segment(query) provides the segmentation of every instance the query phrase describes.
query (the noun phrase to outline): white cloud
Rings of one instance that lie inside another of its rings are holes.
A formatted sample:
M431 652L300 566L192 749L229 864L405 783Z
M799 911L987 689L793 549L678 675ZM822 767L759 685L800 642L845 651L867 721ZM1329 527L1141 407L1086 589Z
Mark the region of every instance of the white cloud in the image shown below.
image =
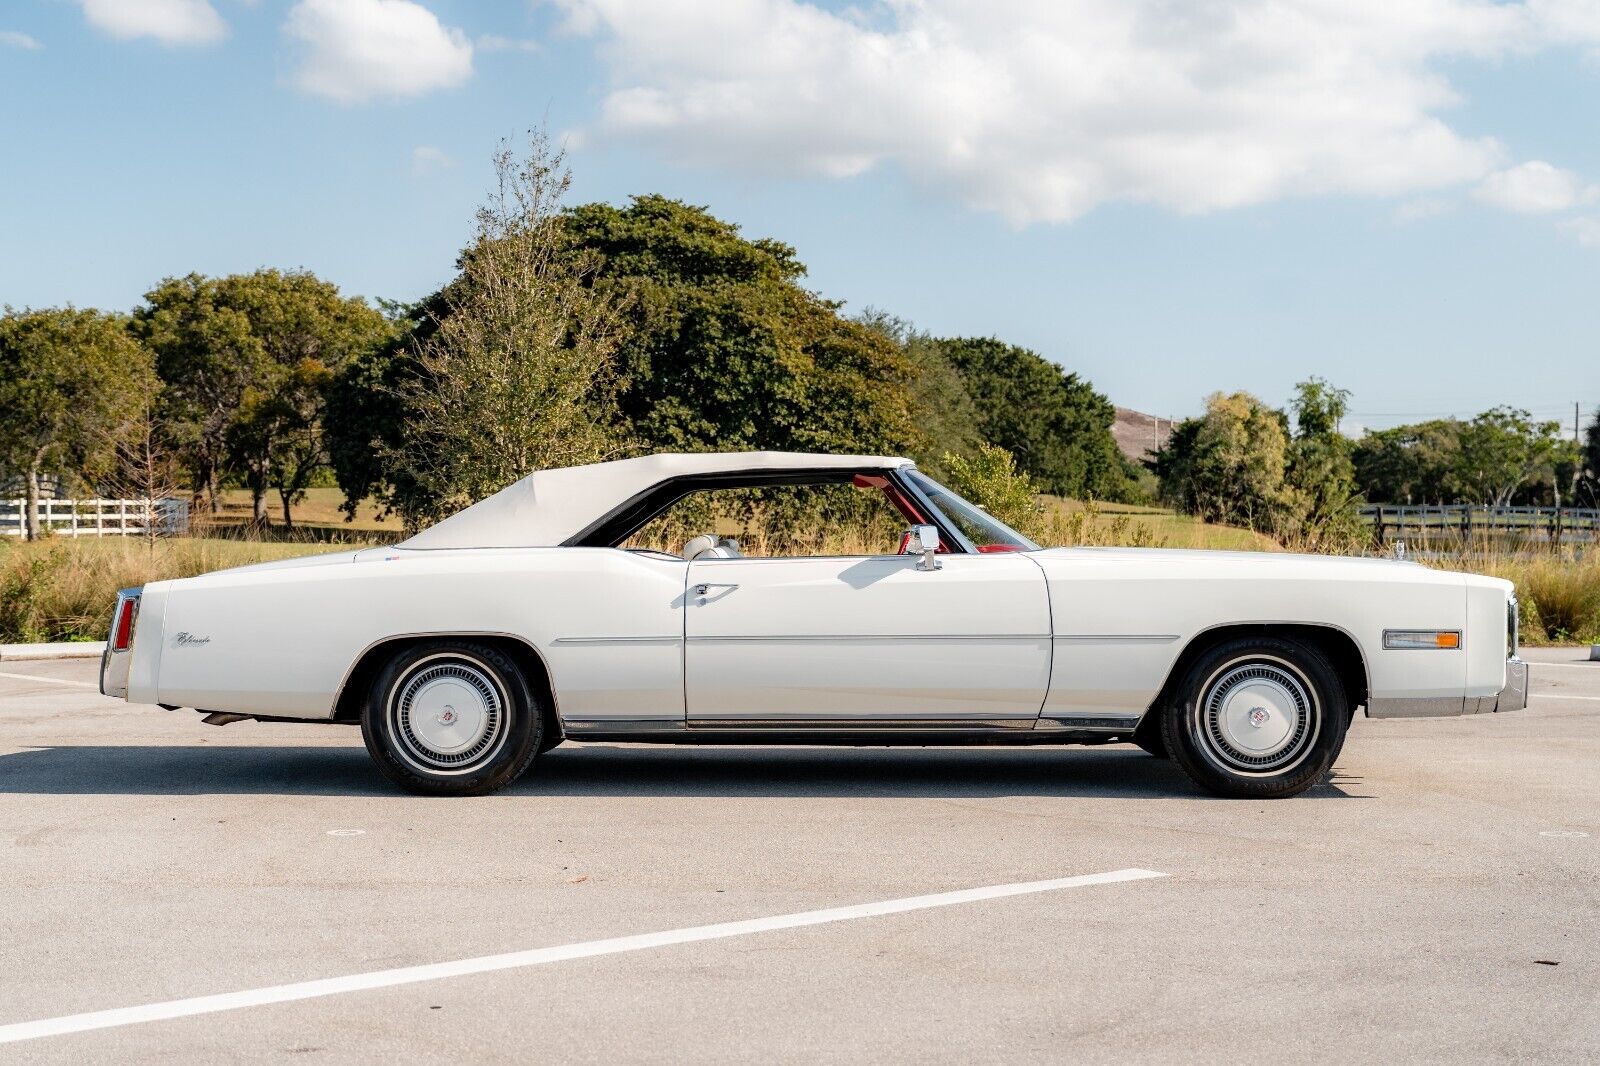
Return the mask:
M304 48L295 82L305 91L350 104L378 97L406 97L463 84L472 74L473 46L459 29L444 27L430 10L411 0L301 0L290 11L283 29Z
M417 146L412 150L411 161L412 171L416 174L427 174L453 166L456 161L441 149L434 146Z
M1573 235L1580 245L1591 248L1600 248L1600 216L1589 215L1572 218L1562 223L1562 228Z
M1465 57L1490 60L1562 43L1593 46L1600 41L1600 19L1586 16L1593 0L1208 0L1000 0L980 5L960 0L895 0L839 15L802 0L563 0L569 32L596 36L613 81L588 138L643 143L676 160L753 172L841 177L887 166L1018 223L1071 220L1103 203L1122 200L1196 213L1309 195L1342 194L1406 197L1466 189L1507 164L1495 139L1457 132L1444 115L1459 98L1438 64Z
M1600 191L1593 187L1585 187L1577 175L1542 161L1534 160L1488 175L1474 192L1480 200L1509 211L1520 213L1543 213L1567 210L1594 199Z
M88 24L113 36L124 39L149 37L169 45L195 45L215 43L227 36L227 25L208 0L80 0Z
M43 46L39 41L28 34L16 31L0 31L0 45L33 51L41 50Z

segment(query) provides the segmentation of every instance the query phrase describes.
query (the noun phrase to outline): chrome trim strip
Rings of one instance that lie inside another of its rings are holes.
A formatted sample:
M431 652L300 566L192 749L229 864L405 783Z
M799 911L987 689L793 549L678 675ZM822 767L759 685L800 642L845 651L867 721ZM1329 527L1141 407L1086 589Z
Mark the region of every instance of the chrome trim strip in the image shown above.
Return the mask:
M608 645L650 644L679 644L683 638L679 636L630 636L600 637L563 637L554 639L551 644L560 645L603 646Z
M680 718L664 718L632 718L569 720L563 722L563 735L570 738L579 738L591 734L682 732L686 730L686 723Z
M1369 718L1453 717L1463 715L1466 697L1459 696L1408 698L1369 698L1366 707L1366 713Z
M939 718L885 718L763 719L741 718L737 719L693 719L686 722L688 730L740 730L754 732L790 729L836 732L890 732L906 730L987 729L1004 731L1033 729L1035 719Z
M1105 643L1110 644L1166 644L1180 639L1178 634L1055 634L1053 640L1087 644Z
M1038 720L1037 727L1042 730L1069 729L1094 729L1121 732L1131 732L1136 728L1141 720L1141 716L1099 715L1091 715L1077 717L1064 716L1043 716Z
M1050 639L1049 634L982 634L962 635L940 634L898 634L876 635L850 634L829 635L814 634L810 635L692 635L686 638L689 643L753 643L766 642L799 643L919 642L942 641L1041 641Z

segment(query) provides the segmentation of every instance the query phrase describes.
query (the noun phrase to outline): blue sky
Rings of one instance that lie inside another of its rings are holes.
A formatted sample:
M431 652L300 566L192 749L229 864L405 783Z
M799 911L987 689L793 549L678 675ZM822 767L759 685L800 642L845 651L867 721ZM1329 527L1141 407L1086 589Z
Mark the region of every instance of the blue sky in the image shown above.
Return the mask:
M879 306L938 334L992 334L1036 349L1085 376L1117 403L1164 415L1194 414L1211 390L1243 388L1282 403L1294 381L1316 373L1354 391L1352 429L1509 403L1570 422L1573 402L1600 405L1600 14L1592 0L1489 3L1472 0L1220 0L1206 4L1097 0L962 5L946 0L846 7L786 1L575 0L490 5L438 0L10 0L0 11L0 303L130 308L163 275L306 266L355 294L414 300L446 279L486 185L495 141L544 122L570 142L576 201L656 191L706 205L752 234L794 243L817 290L856 309Z

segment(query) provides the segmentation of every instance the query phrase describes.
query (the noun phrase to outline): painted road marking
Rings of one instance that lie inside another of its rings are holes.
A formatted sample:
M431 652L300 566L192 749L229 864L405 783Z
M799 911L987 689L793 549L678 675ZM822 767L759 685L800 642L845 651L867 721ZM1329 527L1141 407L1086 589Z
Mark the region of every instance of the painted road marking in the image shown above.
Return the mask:
M578 943L433 964L413 966L172 1001L86 1013L0 1026L0 1044L292 1001L675 945L858 919L1043 892L1164 877L1164 873L1140 869L1126 869L1059 879L1007 884Z
M0 672L0 677L4 678L38 682L52 684L91 688L98 690L98 683L93 683L24 674L5 672Z
M1600 701L1600 696L1571 695L1555 693L1530 693L1531 698L1574 700L1593 701Z

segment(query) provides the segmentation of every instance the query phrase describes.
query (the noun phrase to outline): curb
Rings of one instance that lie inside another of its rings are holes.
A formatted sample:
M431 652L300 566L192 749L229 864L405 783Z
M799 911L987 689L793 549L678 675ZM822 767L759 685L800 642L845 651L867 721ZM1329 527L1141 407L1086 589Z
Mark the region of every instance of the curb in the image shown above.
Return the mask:
M106 641L96 642L78 642L11 644L0 645L0 661L100 658L106 646Z

